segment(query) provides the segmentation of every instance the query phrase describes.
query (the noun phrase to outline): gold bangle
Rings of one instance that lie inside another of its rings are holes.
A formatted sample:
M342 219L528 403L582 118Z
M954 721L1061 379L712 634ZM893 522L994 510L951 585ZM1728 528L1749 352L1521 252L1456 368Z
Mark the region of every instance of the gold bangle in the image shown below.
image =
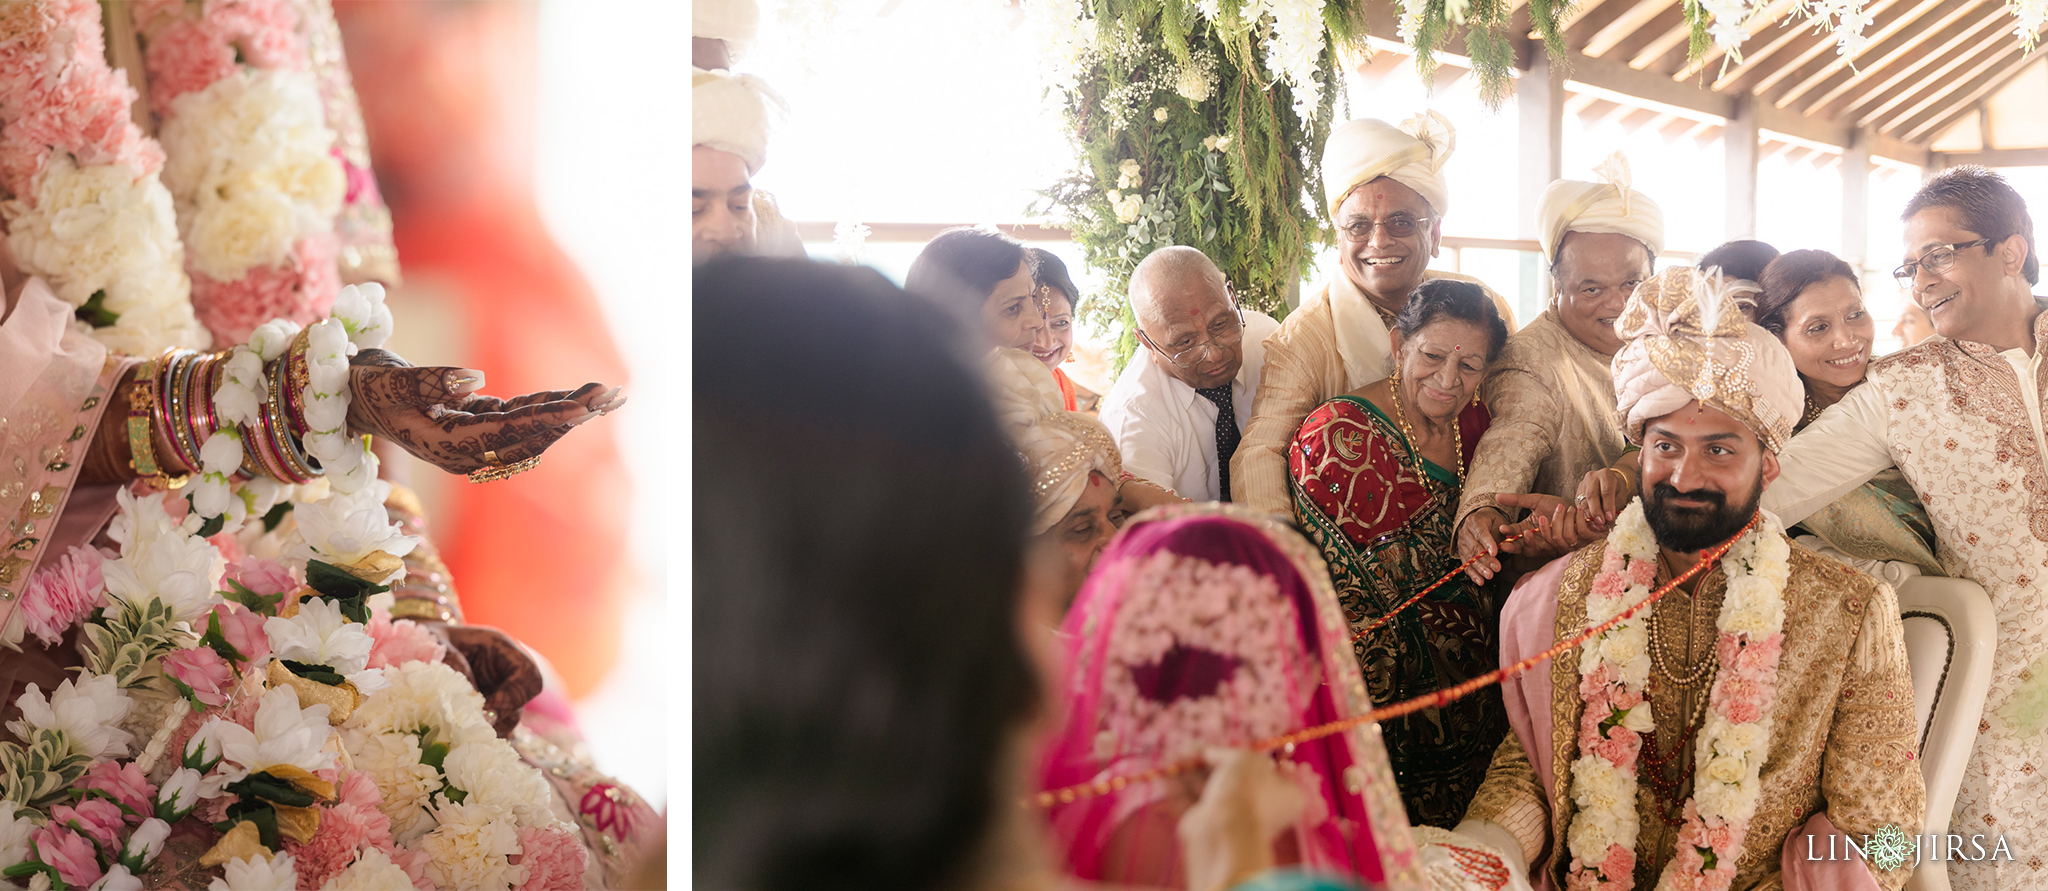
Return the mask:
M410 619L418 621L437 621L446 624L455 624L455 618L451 609L447 606L433 599L414 597L397 598L389 610L392 619Z
M131 382L128 396L130 408L126 423L126 429L130 450L130 467L139 477L161 488L174 489L182 487L188 480L187 476L172 477L164 473L156 460L153 421L156 412L155 377L160 362L174 354L175 350L166 350L162 356L142 363Z
M1622 482L1623 491L1626 492L1633 489L1634 485L1625 472L1613 467L1607 467L1602 469L1604 470L1616 473Z
M488 449L484 454L485 466L468 473L469 482L479 484L507 479L532 469L540 463L541 455L537 455L509 464L500 464L496 452Z

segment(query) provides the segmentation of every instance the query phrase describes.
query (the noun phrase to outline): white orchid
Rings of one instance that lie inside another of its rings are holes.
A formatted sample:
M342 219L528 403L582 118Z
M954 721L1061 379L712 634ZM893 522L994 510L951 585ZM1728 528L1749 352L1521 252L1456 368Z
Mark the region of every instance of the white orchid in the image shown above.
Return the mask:
M311 772L334 767L335 753L323 748L329 733L328 706L321 704L301 709L295 691L289 687L277 687L266 692L260 701L255 718L253 731L215 717L207 725L215 728L228 769L225 774L230 782L238 781L252 773L287 764Z
M7 723L8 729L26 742L38 729L58 730L65 734L73 751L94 759L127 756L133 737L119 726L132 707L132 702L113 676L87 674L60 683L46 698L32 682L15 702L21 713L21 719Z
M349 675L364 671L374 642L364 625L351 622L341 613L339 605L322 597L304 601L295 617L271 617L265 620L264 629L275 658L313 665L326 665L338 674Z

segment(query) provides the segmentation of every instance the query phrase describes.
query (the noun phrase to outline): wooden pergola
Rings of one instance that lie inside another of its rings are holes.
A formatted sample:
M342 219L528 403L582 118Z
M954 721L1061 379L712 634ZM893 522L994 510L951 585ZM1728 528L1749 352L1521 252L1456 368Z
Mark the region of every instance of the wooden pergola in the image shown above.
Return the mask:
M1757 163L1771 153L1840 154L1843 244L1853 254L1866 242L1869 174L1874 156L1925 170L1966 163L2005 166L2048 164L2048 146L1990 146L1992 99L2027 71L2041 72L2014 32L2014 19L2001 0L1877 0L1867 8L1875 21L1865 30L1869 45L1852 58L1841 55L1832 36L1801 21L1794 0L1773 0L1750 22L1739 62L1712 48L1697 60L1687 60L1688 29L1679 0L1580 0L1563 25L1567 54L1554 60L1528 28L1528 8L1519 2L1513 19L1518 80L1514 97L1521 120L1520 218L1533 224L1536 200L1545 184L1560 176L1565 115L1659 131L1670 137L1726 140L1726 236L1745 237L1755 233ZM1396 11L1390 3L1365 8L1375 55L1359 69L1368 78L1384 66L1412 64L1396 40ZM1945 153L1934 150L1942 135L1967 123L1981 131L1975 152ZM1444 56L1454 78L1462 59Z

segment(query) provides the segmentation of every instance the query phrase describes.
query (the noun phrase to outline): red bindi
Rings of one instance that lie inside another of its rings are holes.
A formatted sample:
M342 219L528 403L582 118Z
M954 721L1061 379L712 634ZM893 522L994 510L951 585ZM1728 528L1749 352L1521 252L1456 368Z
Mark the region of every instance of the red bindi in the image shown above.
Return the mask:
M1090 474L1088 480L1091 488L1099 486L1101 483L1100 477L1094 474Z

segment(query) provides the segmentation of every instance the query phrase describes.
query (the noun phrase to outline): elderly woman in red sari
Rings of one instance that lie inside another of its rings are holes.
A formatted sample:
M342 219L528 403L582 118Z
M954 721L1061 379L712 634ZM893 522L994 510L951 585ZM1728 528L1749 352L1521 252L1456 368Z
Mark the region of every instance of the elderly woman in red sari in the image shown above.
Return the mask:
M1453 515L1467 463L1490 419L1475 393L1509 333L1485 290L1471 283L1435 279L1417 288L1391 333L1394 367L1389 377L1324 403L1300 427L1288 453L1295 512L1306 535L1319 546L1330 567L1350 629L1353 652L1373 701L1392 703L1451 686L1497 667L1496 604L1460 574L1411 605L1403 605L1455 568ZM1490 690L1386 723L1385 741L1410 819L1419 825L1452 826L1458 821L1508 726L1498 692Z

